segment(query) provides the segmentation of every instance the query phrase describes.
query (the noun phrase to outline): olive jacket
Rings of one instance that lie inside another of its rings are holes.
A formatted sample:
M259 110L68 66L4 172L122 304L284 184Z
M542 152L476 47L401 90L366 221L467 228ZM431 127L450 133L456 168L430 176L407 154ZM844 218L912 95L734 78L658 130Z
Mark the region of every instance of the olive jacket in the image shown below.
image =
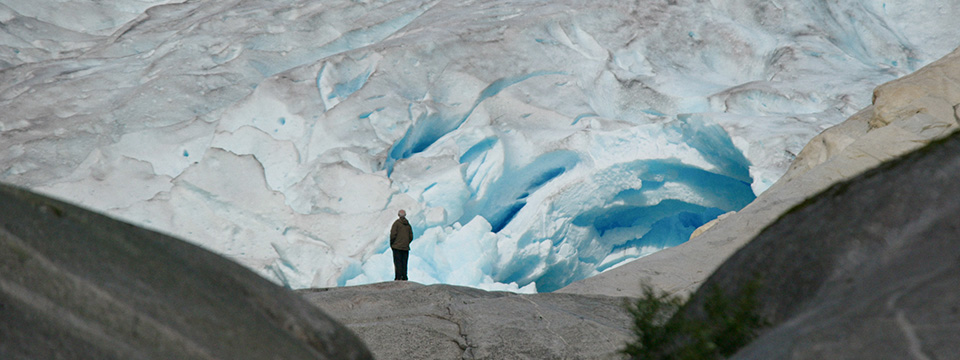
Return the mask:
M390 244L392 249L409 251L410 249L409 245L413 240L413 233L412 228L405 217L401 217L392 224L390 235Z

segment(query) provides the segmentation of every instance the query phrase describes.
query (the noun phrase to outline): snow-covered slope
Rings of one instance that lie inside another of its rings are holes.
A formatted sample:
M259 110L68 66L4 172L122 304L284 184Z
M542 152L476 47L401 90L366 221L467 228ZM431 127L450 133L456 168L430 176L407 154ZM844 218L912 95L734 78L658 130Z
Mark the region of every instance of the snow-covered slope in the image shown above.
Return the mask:
M930 0L910 3L730 0L698 1L444 1L127 1L105 4L68 1L3 1L0 13L0 181L34 188L191 241L242 262L269 278L295 288L365 283L392 278L386 233L397 209L407 209L418 237L411 253L411 279L491 288L549 291L655 250L682 243L696 227L725 212L740 209L779 178L808 139L867 105L874 86L909 73L957 46L951 28L960 6Z

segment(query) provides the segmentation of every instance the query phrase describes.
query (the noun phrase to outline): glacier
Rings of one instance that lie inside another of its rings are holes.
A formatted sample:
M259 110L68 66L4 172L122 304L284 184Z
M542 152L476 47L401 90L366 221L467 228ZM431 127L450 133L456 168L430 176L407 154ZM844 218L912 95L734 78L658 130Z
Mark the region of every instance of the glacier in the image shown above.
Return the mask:
M110 3L63 0L3 0L0 13L0 181L33 189L202 245L291 288L353 285L390 280L393 272L386 236L397 210L405 209L417 235L411 250L410 279L423 283L443 283L522 292L549 291L687 240L694 229L724 213L742 208L779 178L808 139L870 104L873 87L914 71L957 47L951 28L960 5L925 0L902 4L868 0L827 2L811 0L525 1L520 0L266 1L123 0Z

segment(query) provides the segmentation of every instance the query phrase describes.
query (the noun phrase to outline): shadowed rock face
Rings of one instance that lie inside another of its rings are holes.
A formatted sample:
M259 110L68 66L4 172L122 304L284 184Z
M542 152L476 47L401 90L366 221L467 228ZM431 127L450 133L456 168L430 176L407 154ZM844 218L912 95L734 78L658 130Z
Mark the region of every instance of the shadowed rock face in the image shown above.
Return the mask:
M354 287L302 290L300 294L349 327L367 342L378 359L614 359L623 357L617 353L630 338L631 319L623 307L624 298L552 293L525 295L503 292L490 292L473 288L445 285L425 285L409 282L388 282Z
M246 269L219 256L176 239L143 229L25 191L0 185L0 359L370 359L370 354L356 336L298 296L263 279Z
M955 359L960 352L960 195L960 132L900 159L885 164L850 181L836 185L789 211L723 264L691 299L694 304L702 302L707 289L716 285L731 294L756 274L764 284L759 296L763 312L775 325L734 358L754 359Z

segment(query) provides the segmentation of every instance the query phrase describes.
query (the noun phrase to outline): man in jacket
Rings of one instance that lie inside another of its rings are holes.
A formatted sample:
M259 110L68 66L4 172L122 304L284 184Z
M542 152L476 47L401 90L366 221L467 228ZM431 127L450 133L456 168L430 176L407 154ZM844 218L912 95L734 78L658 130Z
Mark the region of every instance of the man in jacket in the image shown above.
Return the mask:
M407 265L410 247L409 246L413 239L413 234L412 229L408 221L405 217L406 214L404 210L400 210L398 213L399 218L393 223L390 233L390 243L393 254L395 269L395 280L407 280Z

